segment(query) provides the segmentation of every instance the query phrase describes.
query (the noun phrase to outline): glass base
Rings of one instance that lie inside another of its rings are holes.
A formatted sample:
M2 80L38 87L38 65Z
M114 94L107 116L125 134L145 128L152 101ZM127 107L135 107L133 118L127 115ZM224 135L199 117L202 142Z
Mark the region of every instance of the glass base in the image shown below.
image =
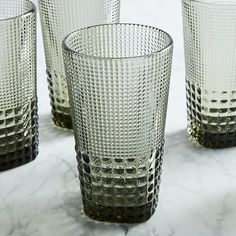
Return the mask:
M54 123L57 127L69 129L73 129L71 116L61 113L55 112L57 111L52 110L52 112L53 118L52 118Z
M23 149L18 150L14 152L8 153L4 155L0 155L0 171L4 171L18 167L28 163L36 159L36 158L38 154L38 144L35 140L35 142L32 146L28 147L24 147Z
M156 202L152 203L149 203L145 205L136 207L113 207L97 205L90 202L88 202L84 200L83 202L84 206L84 211L87 216L94 220L98 221L102 221L114 223L126 223L131 224L138 223L142 223L150 219L153 214L154 214L156 206Z
M80 174L80 183L85 214L92 219L98 221L103 221L117 223L128 223L132 224L145 222L153 215L157 206L159 195L159 191L161 179L161 172L164 140L160 147L151 152L151 156L143 159L133 158L134 162L127 162L126 158L117 162L118 159L109 159L115 163L112 164L113 171L109 173L109 167L105 167L104 163L100 163L105 159L100 158L100 162L93 163L93 157L86 154L81 154L78 150L78 154L77 158L79 163L78 167ZM135 167L135 171L130 171L130 170ZM89 166L85 164L89 162Z
M214 133L208 132L195 127L195 129L193 125L190 125L188 129L188 133L200 144L205 147L215 149L219 149L223 148L232 147L236 146L236 131L234 132Z
M7 114L5 110L5 114L4 119L0 122L5 123L11 121L10 125L1 127L0 131L1 135L0 142L0 171L5 171L28 163L32 161L37 157L38 153L38 125L37 104L37 100L33 100L28 104L14 109L8 110Z
M49 94L50 92L49 96L51 101L52 113L53 118L52 119L55 125L61 128L72 129L72 119L70 115L70 109L69 102L68 91L66 83L65 78L54 73L51 74L49 71L46 71L47 75Z

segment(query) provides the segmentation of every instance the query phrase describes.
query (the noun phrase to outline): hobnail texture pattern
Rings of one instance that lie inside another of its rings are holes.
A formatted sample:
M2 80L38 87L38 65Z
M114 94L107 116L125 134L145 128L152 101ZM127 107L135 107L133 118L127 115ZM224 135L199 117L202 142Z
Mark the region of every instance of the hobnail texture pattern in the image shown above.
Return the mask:
M62 41L67 34L86 26L107 23L114 23L119 21L120 0L39 0L40 13L46 58L48 82L52 109L53 120L56 125L60 127L72 129L72 125L69 102L67 83L66 81L61 47Z
M183 0L183 13L185 44L186 66L187 100L188 112L188 128L190 135L202 145L211 148L222 148L236 145L236 56L235 52L236 46L235 42L236 34L236 3L231 2L225 3L221 1L203 1Z
M36 85L36 14L33 4L26 0L2 0L0 3L0 49L1 53L0 62L0 145L0 171L16 167L29 162L35 159L38 153L38 121L37 108Z
M64 40L64 58L70 97L79 173L85 214L96 220L114 222L136 223L146 221L154 212L157 204L159 189L164 141L164 135L172 56L172 41L168 34L158 29L146 26L131 24L112 24L85 28L70 35Z

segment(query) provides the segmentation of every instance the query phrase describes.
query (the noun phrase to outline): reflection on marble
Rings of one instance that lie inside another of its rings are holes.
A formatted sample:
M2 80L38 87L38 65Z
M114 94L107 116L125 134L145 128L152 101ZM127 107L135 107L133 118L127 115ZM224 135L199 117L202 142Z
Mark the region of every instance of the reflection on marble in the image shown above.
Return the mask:
M123 225L103 224L91 221L83 213L74 150L72 133L68 131L63 131L53 127L44 117L41 121L41 150L40 155L36 161L23 167L0 174L0 235L7 235L11 236L28 235L42 236L52 235L65 236L63 235L80 236L94 235L115 236L125 235L134 236L200 236L235 236L236 232L235 224L236 214L236 168L235 148L216 151L198 147L187 140L185 131L180 131L166 136L166 148L160 199L156 214L145 224L127 226Z
M236 148L221 150L212 150L199 147L189 141L185 133L186 122L184 80L184 67L182 41L181 10L180 1L166 0L131 0L127 1L123 0L122 21L133 22L135 18L140 23L155 25L165 29L173 36L175 43L175 53L171 86L167 126L166 144L159 205L155 214L147 223L136 225L126 225L104 224L91 221L83 214L76 161L75 156L73 135L71 131L65 131L54 127L51 121L50 110L45 72L41 36L39 38L39 71L38 76L40 120L40 154L35 161L27 165L0 174L0 236L112 236L236 236ZM137 6L134 11L133 4Z

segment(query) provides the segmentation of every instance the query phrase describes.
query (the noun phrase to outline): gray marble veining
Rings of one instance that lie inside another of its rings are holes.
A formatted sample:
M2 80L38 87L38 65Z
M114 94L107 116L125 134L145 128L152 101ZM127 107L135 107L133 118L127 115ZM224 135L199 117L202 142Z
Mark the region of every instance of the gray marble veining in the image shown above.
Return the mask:
M173 36L175 43L174 67L172 77L167 126L166 145L159 205L155 214L147 223L138 225L126 225L104 224L92 221L83 215L76 160L75 156L73 135L71 131L66 131L55 128L50 120L50 110L46 79L44 75L45 68L41 37L39 35L39 70L38 74L40 125L40 153L37 160L25 166L9 171L0 173L0 236L105 236L236 236L236 148L221 150L212 150L203 148L192 143L186 135L186 123L184 79L184 67L182 37L181 12L180 1L166 0L124 0L122 6L123 10L121 21L136 22L157 26L166 30Z

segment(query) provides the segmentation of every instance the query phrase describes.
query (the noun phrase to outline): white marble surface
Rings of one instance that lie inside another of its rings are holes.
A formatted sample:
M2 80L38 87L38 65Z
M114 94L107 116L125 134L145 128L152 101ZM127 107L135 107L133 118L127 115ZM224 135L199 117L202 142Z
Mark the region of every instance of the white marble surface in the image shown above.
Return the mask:
M72 132L59 129L54 127L50 119L50 111L41 38L39 34L39 70L38 77L40 128L40 153L37 160L25 166L9 171L0 173L0 236L96 236L100 235L107 236L121 236L125 235L132 236L236 236L236 148L215 151L199 147L189 142L185 130L186 124L183 50L181 16L181 5L179 0L123 0L121 18L122 22L135 22L157 26L166 30L173 36L175 43L175 52L171 86L166 139L166 150L164 160L160 199L156 213L147 223L133 226L101 224L90 221L82 214L82 207L75 156Z

